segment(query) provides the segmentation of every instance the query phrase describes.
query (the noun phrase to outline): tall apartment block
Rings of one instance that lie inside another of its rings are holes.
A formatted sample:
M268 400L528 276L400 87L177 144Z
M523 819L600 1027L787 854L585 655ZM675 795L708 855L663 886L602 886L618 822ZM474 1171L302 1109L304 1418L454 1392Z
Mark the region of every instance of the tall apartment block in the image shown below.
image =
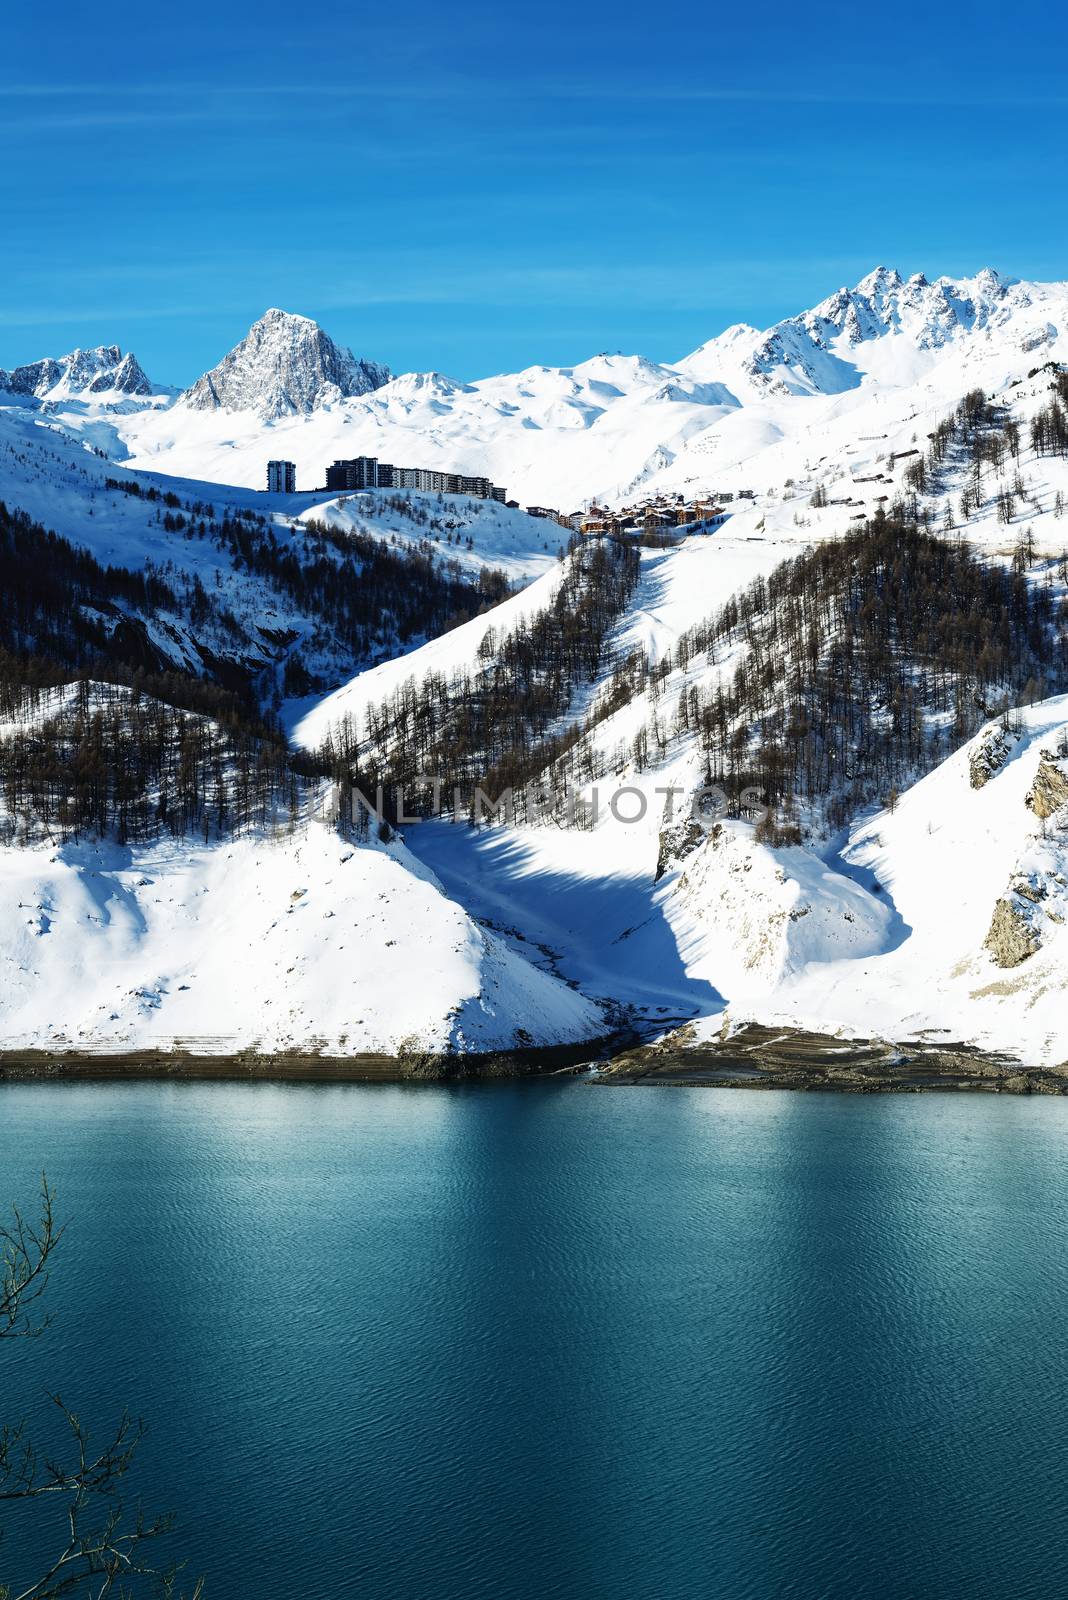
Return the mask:
M326 471L326 487L331 490L346 491L370 488L412 489L423 492L459 494L505 502L506 489L494 485L484 477L463 475L436 470L399 466L370 457L359 457L347 460L336 460Z
M357 490L382 486L380 478L378 459L371 457L360 457L346 460L335 460L326 472L326 488L334 490Z

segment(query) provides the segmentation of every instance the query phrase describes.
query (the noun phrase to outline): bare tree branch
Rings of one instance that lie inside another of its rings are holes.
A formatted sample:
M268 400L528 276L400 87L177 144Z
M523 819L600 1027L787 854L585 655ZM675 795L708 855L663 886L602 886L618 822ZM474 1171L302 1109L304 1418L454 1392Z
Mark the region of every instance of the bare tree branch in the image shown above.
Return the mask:
M61 1501L66 1525L48 1569L18 1593L0 1582L0 1600L56 1600L76 1592L87 1600L131 1600L139 1594L174 1600L179 1566L156 1566L145 1547L171 1530L171 1517L146 1518L139 1507L132 1519L125 1520L119 1491L144 1434L144 1424L125 1410L103 1447L94 1447L81 1419L55 1395L50 1398L62 1416L70 1440L70 1461L37 1452L23 1422L0 1426L0 1503ZM32 1225L15 1209L10 1224L0 1227L0 1339L36 1337L49 1325L49 1317L38 1315L37 1304L47 1287L51 1258L65 1230L56 1225L53 1192L42 1176L39 1220ZM202 1600L202 1582L197 1582L188 1600Z
M41 1216L36 1225L29 1224L18 1209L13 1209L11 1224L0 1226L0 1338L37 1337L48 1325L50 1318L35 1321L30 1311L47 1289L49 1262L65 1230L56 1226L54 1210L54 1193L43 1174L41 1184Z

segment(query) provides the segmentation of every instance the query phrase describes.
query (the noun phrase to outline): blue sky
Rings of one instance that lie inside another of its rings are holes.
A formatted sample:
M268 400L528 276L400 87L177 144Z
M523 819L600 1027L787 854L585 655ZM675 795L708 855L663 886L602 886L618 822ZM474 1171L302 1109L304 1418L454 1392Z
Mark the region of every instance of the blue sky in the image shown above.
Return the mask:
M107 0L92 6L61 0L7 17L0 73L0 124L8 157L0 164L0 366L105 340L134 349L155 381L185 383L216 361L269 304L315 316L340 341L399 370L437 368L466 379L536 363L573 363L600 349L638 350L660 360L678 357L735 320L767 325L885 262L908 272L965 274L989 264L1015 276L1068 277L1068 226L1063 169L1068 113L1064 17L982 2L933 14L928 6L642 4L547 0L537 6L410 0L402 6L187 0L158 7Z

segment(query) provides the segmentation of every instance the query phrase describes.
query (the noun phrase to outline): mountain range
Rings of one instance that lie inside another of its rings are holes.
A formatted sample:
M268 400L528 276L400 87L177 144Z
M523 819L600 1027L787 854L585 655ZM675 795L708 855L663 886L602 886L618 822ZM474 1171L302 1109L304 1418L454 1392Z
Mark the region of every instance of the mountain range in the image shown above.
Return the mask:
M302 488L321 484L330 460L366 453L397 462L484 475L507 485L517 499L570 510L596 496L616 500L643 490L741 487L776 479L791 447L814 448L875 409L903 416L951 401L973 385L998 386L1068 352L1068 286L1007 280L988 269L969 279L908 277L880 266L851 288L841 288L817 306L764 330L736 324L671 365L632 355L601 353L573 367L534 367L465 384L437 372L391 375L387 366L352 355L307 318L271 309L218 365L183 392L151 390L136 360L111 347L0 373L0 386L46 405L108 455L133 466L254 487L262 486L267 455L292 459Z
M117 344L86 350L78 349L60 358L46 358L6 371L0 368L0 391L27 398L56 402L74 397L106 395L146 396L152 393L152 388L136 358L131 353L124 356Z

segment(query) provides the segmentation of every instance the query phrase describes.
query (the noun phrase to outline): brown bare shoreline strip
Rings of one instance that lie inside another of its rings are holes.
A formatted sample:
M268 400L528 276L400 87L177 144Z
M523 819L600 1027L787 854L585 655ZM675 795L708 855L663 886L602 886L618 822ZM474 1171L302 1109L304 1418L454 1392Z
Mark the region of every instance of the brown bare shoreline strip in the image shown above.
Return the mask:
M581 1074L585 1081L601 1086L658 1086L886 1093L952 1091L1068 1095L1068 1064L1039 1068L959 1042L848 1040L752 1023L724 1042L687 1044L684 1032L649 1045L617 1037L575 1045L485 1053L328 1054L315 1052L206 1051L193 1048L135 1050L126 1052L15 1050L0 1051L0 1084L20 1082L217 1081L221 1082L435 1084L493 1080L539 1079Z

